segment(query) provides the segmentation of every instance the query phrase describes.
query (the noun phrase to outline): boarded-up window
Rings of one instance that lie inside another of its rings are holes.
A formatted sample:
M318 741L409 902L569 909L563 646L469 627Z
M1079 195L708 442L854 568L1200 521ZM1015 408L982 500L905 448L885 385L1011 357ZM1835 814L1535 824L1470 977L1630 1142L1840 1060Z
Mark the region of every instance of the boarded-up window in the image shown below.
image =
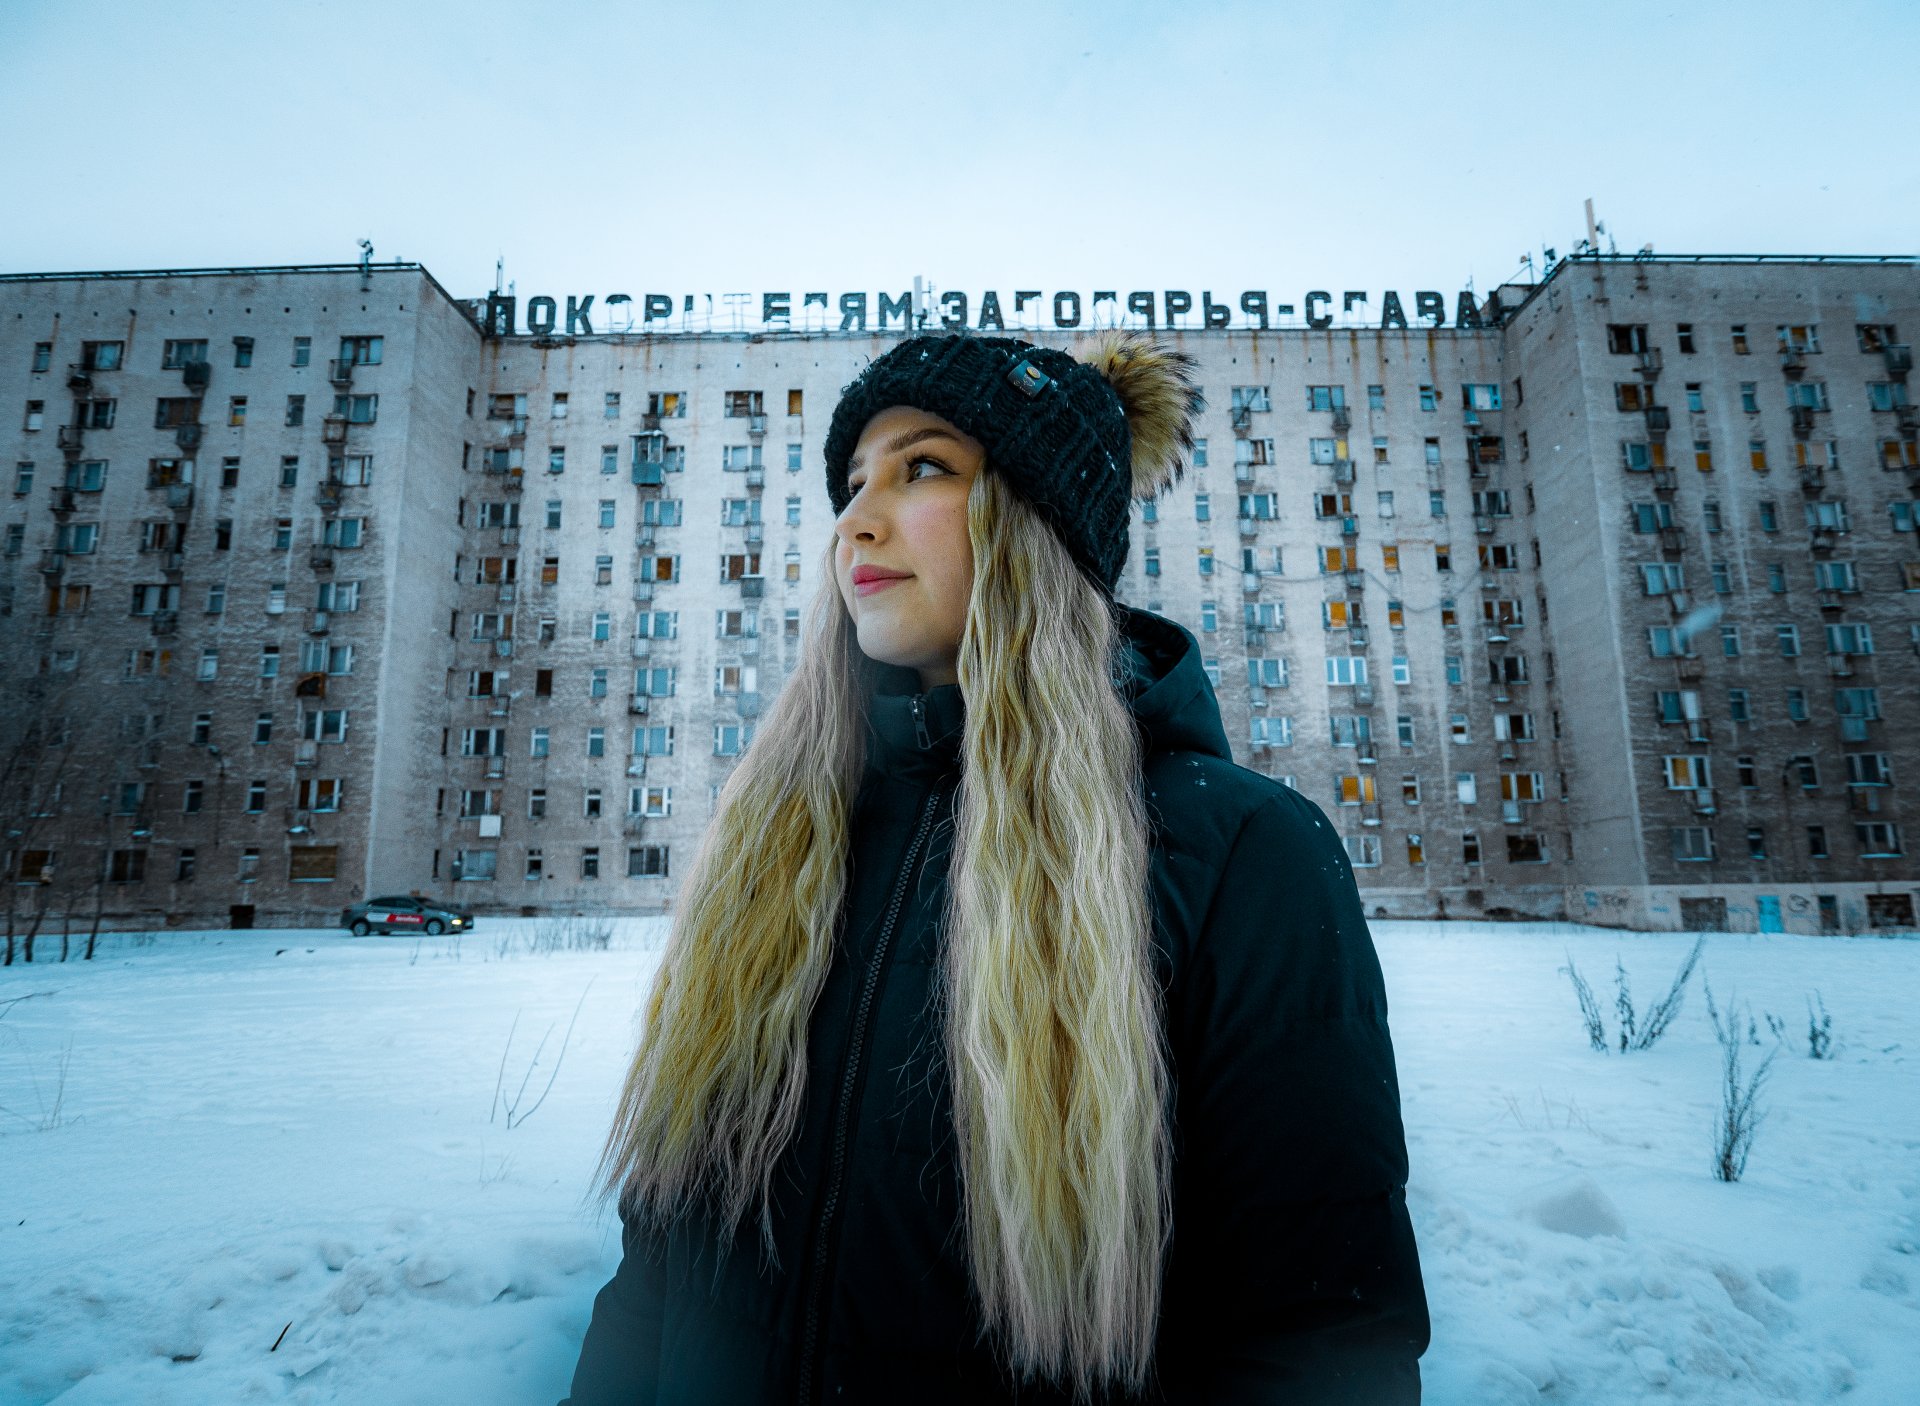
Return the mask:
M294 882L311 881L329 881L337 878L337 846L329 845L294 846L290 851L289 879Z

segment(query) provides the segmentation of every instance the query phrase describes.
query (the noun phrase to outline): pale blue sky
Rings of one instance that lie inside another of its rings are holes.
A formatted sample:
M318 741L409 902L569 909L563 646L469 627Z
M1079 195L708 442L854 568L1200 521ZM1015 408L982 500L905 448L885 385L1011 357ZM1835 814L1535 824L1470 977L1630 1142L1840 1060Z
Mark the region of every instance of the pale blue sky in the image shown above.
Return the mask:
M1920 246L1920 184L1910 113L1920 8L1910 0L1574 6L1495 3L1075 3L574 4L0 0L1 271L349 261L366 235L380 258L420 259L460 296L489 288L498 255L521 293L899 289L917 273L953 288L1359 289L1492 287L1544 243L1566 252L1584 233L1581 199L1590 195L1623 251L1908 253Z

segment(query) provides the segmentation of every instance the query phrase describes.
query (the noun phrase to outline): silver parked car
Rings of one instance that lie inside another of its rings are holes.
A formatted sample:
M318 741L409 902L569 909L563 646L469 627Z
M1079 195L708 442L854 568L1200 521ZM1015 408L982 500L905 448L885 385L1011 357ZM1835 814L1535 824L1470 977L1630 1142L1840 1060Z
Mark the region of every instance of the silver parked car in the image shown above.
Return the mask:
M433 900L417 896L388 896L374 898L343 910L341 921L356 937L376 932L384 934L411 932L437 936L445 932L460 932L473 929L473 914Z

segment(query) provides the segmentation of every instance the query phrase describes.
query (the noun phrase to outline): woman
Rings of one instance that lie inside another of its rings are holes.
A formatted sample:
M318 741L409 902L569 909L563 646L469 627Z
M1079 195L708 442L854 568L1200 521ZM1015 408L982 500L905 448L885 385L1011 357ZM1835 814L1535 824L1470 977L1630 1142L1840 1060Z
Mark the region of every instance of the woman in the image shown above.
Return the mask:
M1112 599L1128 546L1129 500L1158 495L1180 474L1199 400L1186 358L1136 334L1106 333L1073 354L1007 339L916 336L874 361L843 393L826 442L834 585L813 603L804 656L727 786L689 877L601 1165L601 1189L620 1198L625 1259L596 1304L572 1386L571 1405L788 1402L1416 1402L1429 1321L1404 1196L1406 1158L1381 977L1343 849L1319 812L1290 789L1234 765L1193 638L1180 626Z

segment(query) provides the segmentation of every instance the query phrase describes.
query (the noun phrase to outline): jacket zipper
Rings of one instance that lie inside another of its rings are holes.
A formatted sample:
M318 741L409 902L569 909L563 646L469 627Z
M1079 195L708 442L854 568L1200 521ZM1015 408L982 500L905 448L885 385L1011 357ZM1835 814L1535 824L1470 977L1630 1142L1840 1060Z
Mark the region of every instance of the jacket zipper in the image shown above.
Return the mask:
M942 787L936 783L926 802L915 837L909 846L866 977L856 1015L836 1115L830 1176L817 1223L814 1255L807 1301L798 1386L798 1406L807 1406L813 1396L813 1374L828 1253L829 1233L844 1178L852 1095L863 1051L865 1027L906 890L935 814ZM924 748L927 744L921 696L915 695L913 702Z

